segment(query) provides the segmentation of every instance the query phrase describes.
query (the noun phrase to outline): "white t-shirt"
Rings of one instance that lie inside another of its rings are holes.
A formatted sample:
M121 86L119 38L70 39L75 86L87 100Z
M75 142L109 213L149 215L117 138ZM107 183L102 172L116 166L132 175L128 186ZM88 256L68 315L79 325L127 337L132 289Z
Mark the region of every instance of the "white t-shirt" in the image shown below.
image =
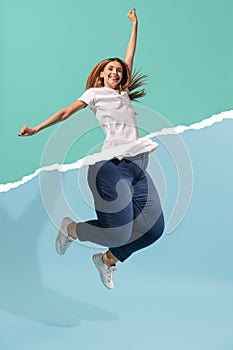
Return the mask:
M100 88L90 88L83 93L78 100L85 102L94 113L103 129L106 135L106 137L102 149L103 150L124 144L129 144L129 149L125 152L116 158L122 159L125 156L133 156L140 153L147 152L152 152L157 147L157 143L153 142L149 139L141 141L139 137L134 110L128 94L128 89L120 92L111 88L105 87Z

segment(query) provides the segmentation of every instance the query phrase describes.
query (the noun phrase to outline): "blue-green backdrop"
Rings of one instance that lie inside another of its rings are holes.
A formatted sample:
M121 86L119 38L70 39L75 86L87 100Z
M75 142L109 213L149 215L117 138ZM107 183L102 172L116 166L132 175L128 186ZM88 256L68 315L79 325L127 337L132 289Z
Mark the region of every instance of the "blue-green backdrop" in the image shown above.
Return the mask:
M0 184L19 180L25 175L32 174L39 166L43 149L56 125L31 138L19 138L17 134L23 125L35 126L49 116L77 99L84 90L86 78L92 67L101 59L111 56L124 56L131 25L126 15L131 8L136 7L139 20L139 31L135 65L149 76L147 96L140 102L144 105L159 112L174 125L183 124L187 125L206 118L221 111L232 109L233 72L232 67L233 56L232 37L232 18L233 4L231 0L216 1L202 0L166 0L124 1L110 2L106 0L90 1L33 0L11 1L1 0L1 84L1 165ZM98 143L103 137L99 129L94 137L84 140L68 154L67 162L76 161L82 154L79 150L90 144ZM86 123L79 114L80 123Z

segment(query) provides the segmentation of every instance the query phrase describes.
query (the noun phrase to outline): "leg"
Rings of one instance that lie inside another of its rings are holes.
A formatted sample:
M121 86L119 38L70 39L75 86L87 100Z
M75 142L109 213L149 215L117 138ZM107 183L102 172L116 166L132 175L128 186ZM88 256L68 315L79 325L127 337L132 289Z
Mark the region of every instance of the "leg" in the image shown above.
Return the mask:
M158 194L152 180L147 172L144 172L144 175L138 180L134 186L134 193L133 197L134 209L134 222L132 236L129 242L125 245L119 247L115 247L108 249L116 258L122 262L126 260L131 254L152 244L160 238L164 230L164 219L162 210ZM140 231L141 231L141 236L138 236Z
M77 236L80 241L89 241L109 247L110 246L120 246L128 242L130 238L133 225L133 210L131 180L130 175L127 179L122 173L119 167L111 161L107 161L105 162L100 162L90 167L88 173L88 182L94 198L97 220L90 220L86 222L81 222L76 225L76 232Z

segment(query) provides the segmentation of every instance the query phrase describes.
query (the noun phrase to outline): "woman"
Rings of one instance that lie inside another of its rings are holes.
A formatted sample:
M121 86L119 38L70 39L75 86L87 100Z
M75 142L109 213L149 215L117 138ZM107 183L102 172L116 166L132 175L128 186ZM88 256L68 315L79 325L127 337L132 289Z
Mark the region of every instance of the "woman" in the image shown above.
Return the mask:
M149 140L143 143L139 137L134 110L131 101L144 96L144 89L138 90L137 88L143 85L145 76L132 75L133 63L136 45L138 21L134 8L127 15L132 24L132 29L126 52L126 56L124 61L118 58L109 58L98 63L91 72L86 82L86 90L79 99L67 107L58 112L41 124L33 128L25 126L21 129L19 136L27 136L32 135L49 126L68 118L74 113L88 105L95 114L106 134L103 149L108 149L122 144L129 145L125 152L107 161L101 161L88 167L88 183L93 194L97 219L76 223L70 218L63 218L56 240L56 250L61 255L66 252L73 240L77 240L81 242L90 241L109 248L106 252L93 254L93 260L103 283L108 288L114 288L113 273L116 269L116 263L125 261L131 254L154 243L162 235L164 228L164 221L162 209L157 191L146 169L148 161L148 154L156 148L157 144Z

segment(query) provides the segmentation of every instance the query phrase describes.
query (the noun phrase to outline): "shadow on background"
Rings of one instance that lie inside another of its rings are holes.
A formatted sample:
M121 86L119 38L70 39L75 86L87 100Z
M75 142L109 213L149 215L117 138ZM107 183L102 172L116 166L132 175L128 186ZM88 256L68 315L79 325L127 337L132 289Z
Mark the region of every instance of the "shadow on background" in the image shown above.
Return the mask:
M40 272L37 261L37 254L36 250L38 238L46 223L48 218L42 204L39 190L35 191L35 184L33 180L33 197L28 200L26 199L32 183L21 186L15 190L0 194L1 245L0 246L0 274L1 278L0 299L0 309L20 317L50 325L57 326L77 326L81 320L85 320L92 321L96 320L109 321L117 319L117 315L100 307L66 297L48 288L43 285ZM15 214L21 210L21 213L17 219ZM4 205L4 201L9 203ZM20 202L22 205L20 209Z

